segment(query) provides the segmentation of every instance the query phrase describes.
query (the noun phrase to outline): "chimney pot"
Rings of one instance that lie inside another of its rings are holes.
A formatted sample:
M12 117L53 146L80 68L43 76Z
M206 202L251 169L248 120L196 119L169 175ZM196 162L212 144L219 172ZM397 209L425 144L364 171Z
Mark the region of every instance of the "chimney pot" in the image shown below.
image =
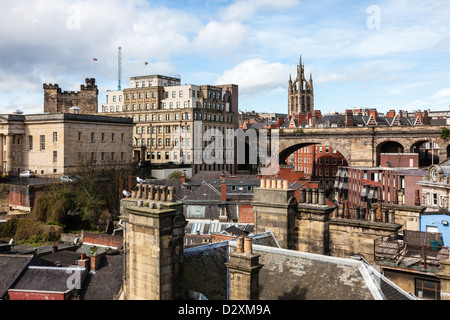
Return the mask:
M237 244L236 251L239 253L243 253L244 251L244 236L239 236L237 239Z
M244 248L244 252L247 253L252 253L252 238L250 237L245 237Z

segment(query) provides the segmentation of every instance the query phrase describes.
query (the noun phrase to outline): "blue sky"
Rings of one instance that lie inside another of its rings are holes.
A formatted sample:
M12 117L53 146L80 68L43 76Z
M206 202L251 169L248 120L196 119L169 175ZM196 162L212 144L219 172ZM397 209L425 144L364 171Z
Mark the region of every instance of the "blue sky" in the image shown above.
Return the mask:
M3 0L0 16L0 113L10 113L18 109L27 113L43 112L43 83L58 83L63 90L78 90L85 78L92 76L92 58L99 59L94 65L94 73L99 89L99 104L105 101L105 91L118 89L117 56L118 47L122 46L122 88L129 86L129 77L150 74L180 75L184 84L239 84L240 110L287 113L287 86L290 73L294 74L301 53L308 74L312 72L315 88L315 108L326 112L330 110L342 112L347 108L375 108L383 112L391 109L402 110L448 110L450 103L450 0L341 1L337 0L239 0L185 1L105 0L101 1L41 0Z

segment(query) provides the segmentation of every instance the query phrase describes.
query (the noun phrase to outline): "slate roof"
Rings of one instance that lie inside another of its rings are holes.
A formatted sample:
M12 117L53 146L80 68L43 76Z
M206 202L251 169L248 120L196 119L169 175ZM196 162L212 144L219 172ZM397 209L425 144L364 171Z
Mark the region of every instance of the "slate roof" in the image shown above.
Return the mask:
M253 253L260 255L259 262L264 265L259 275L260 300L386 300L407 300L416 299L383 276L364 260L352 258L340 258L283 249L276 246L269 246L258 244L258 236L254 236ZM186 289L201 293L209 300L222 299L227 299L227 269L225 265L228 252L235 250L235 240L223 242L186 249L184 258ZM269 239L266 234L264 239Z
M42 291L67 292L72 289L68 287L68 283L71 281L70 277L73 277L73 272L68 272L73 270L82 271L81 280L87 274L88 270L76 267L68 268L45 266L29 266L25 271L19 280L11 289Z
M10 288L33 259L33 255L21 255L1 254L0 257L0 301Z
M83 300L113 300L120 290L123 282L122 278L123 274L123 254L106 254L102 259L95 273L89 273L83 285L83 287L80 293L80 298Z

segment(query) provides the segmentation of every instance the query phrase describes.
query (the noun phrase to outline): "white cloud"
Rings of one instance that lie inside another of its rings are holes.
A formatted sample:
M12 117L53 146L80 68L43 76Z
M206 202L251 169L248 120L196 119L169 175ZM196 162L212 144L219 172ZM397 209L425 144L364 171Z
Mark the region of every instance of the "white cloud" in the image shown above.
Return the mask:
M197 37L194 39L192 44L196 51L201 53L205 50L222 55L224 54L228 54L234 51L239 51L244 42L245 39L249 33L249 28L238 22L233 22L225 23L212 21L199 31Z
M441 99L446 97L450 97L450 88L444 88L435 93L431 98L434 99ZM449 101L450 103L450 98Z
M246 21L251 20L255 14L259 11L264 10L281 10L295 7L299 5L300 1L298 0L279 0L275 1L271 0L238 0L229 6L219 13L221 19L227 21L231 20Z
M279 63L272 63L262 59L250 59L252 60L247 60L226 71L213 82L216 84L222 84L231 83L239 85L239 89L240 95L244 97L266 91L276 89L280 87L287 88L288 82L288 75L292 68L292 66Z

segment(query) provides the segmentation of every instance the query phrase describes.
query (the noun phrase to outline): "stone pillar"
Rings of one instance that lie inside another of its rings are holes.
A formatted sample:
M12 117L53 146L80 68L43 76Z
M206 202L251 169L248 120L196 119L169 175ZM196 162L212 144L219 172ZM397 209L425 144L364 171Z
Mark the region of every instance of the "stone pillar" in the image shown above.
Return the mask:
M376 222L377 218L377 208L373 207L369 210L371 211L370 220L372 222Z
M8 134L6 137L6 144L5 148L6 154L6 162L7 160L6 167L6 174L10 175L12 171L13 165L12 149L12 145L13 135Z
M248 237L244 239L243 235L238 238L236 251L229 254L229 261L226 265L229 271L229 300L258 300L259 296L259 272L263 265L259 263L259 259L260 255L257 255L252 252L252 239Z
M3 163L4 157L4 135L0 135L0 164L1 168L0 172L1 174L5 173L5 167Z

